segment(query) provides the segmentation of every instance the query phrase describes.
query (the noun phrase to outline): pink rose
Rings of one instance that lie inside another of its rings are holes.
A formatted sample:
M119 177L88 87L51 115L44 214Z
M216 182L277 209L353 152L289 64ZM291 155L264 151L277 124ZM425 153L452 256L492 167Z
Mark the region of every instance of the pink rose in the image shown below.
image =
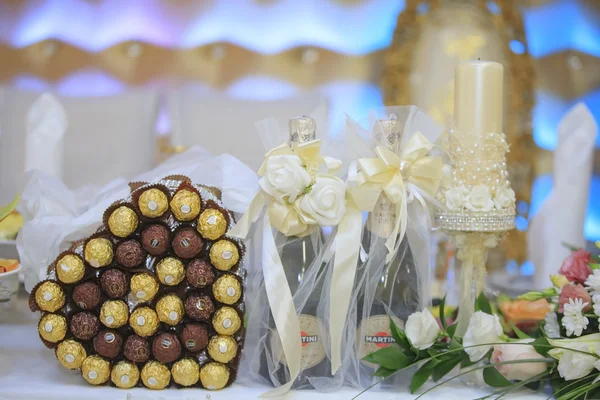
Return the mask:
M569 303L569 299L574 299L578 298L582 299L583 303L589 303L582 311L589 311L592 307L592 303L590 294L586 290L582 285L578 284L571 284L563 286L559 298L559 312L562 313L564 305Z
M565 276L570 281L583 284L592 271L588 264L590 261L590 253L580 249L573 252L564 260L562 265L559 270L560 274Z
M509 344L495 345L491 359L492 363L517 361L519 360L542 359L545 358L534 350L533 346L526 344L535 340L533 339L525 339ZM540 374L546 370L548 364L541 362L532 362L528 363L496 365L496 369L508 380L525 380ZM514 344L516 343L524 343L522 344Z

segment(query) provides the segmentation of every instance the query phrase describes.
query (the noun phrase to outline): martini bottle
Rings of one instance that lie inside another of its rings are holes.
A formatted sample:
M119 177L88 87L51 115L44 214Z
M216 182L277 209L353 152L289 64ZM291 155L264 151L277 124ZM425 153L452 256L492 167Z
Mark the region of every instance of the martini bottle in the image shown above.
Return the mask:
M280 254L287 280L296 304L298 304L297 293L300 286L308 276L312 276L311 282L314 282L314 287L310 288L310 294L298 316L302 339L301 370L299 375L294 383L292 388L303 389L312 388L307 377L322 376L329 367L324 345L321 334L322 330L322 322L317 316L317 309L322 289L324 277L321 265L314 265L313 268L319 268L319 271L313 271L310 275L308 270L322 248L322 237L319 229L315 233L302 237L294 237L284 238L282 234L278 233L278 242L284 242L280 250ZM289 120L289 141L290 147L294 148L300 143L316 140L316 130L315 121L311 118L303 116ZM272 351L268 353L275 355L275 360L279 360L280 366L273 366L276 381L283 383L288 381L287 364L281 348L281 343L273 325L270 345Z
M396 344L389 327L390 316L401 329L408 316L419 309L418 279L413 257L406 235L402 240L396 254L386 263L387 250L385 244L392 232L397 217L396 205L390 202L386 195L382 193L373 211L369 214L363 235L362 245L368 254L368 259L359 269L362 280L357 307L358 325L356 349L357 357L360 361L360 378L361 386L366 386L371 384L376 366L363 360L364 356L379 349ZM380 120L374 125L374 146L384 146L398 154L402 133L402 127L398 120Z

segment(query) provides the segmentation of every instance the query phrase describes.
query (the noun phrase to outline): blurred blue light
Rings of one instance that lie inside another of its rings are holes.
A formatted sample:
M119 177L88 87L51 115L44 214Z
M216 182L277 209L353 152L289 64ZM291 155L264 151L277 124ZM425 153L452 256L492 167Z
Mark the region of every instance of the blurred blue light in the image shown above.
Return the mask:
M500 7L498 5L495 1L488 1L486 5L487 5L488 10L493 14L499 14L501 11Z
M511 40L509 43L510 50L514 53L517 54L521 54L525 53L526 48L523 42L516 40Z
M530 261L525 261L521 266L520 271L522 276L530 276L534 275L535 271L535 269L534 264Z
M536 91L536 100L533 112L533 132L535 143L540 147L547 150L555 150L558 140L558 125L560 121L569 110L572 107L579 102L584 102L593 115L596 121L600 122L600 88L577 99L570 101L565 101L561 98L546 91L540 90ZM596 147L600 147L600 134L596 139Z
M511 260L509 261L508 261L505 267L506 271L509 275L514 275L518 274L519 268L519 267L516 261L515 260Z
M523 17L530 54L536 58L540 58L559 51L570 49L574 49L600 57L600 25L598 21L598 15L583 2L571 0L560 0L529 8L523 8Z
M515 225L518 230L523 231L527 230L528 226L528 219L521 215L518 215L515 219Z

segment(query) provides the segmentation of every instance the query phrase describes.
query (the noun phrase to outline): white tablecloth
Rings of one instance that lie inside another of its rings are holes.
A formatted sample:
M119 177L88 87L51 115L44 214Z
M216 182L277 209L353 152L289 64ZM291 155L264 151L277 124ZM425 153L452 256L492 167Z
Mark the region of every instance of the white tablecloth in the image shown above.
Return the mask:
M246 387L235 384L231 387L221 391L208 392L200 389L190 389L154 391L142 388L124 390L106 386L96 387L91 386L81 378L79 372L66 370L57 361L52 350L47 349L41 342L37 333L36 324L39 316L28 311L25 294L21 294L18 298L7 304L0 304L0 400L24 399L29 400L197 400L234 400L255 399L269 389L265 387ZM467 387L457 382L447 384L427 394L423 399L463 400L478 398L490 393L481 389ZM308 400L321 399L326 400L351 399L358 394L358 390L346 388L334 393L320 393L312 391L295 391L284 397L285 399ZM359 400L402 400L413 399L417 396L404 392L383 392L371 391L360 396ZM502 397L508 399L533 400L546 399L547 395L533 393L524 391L512 396Z

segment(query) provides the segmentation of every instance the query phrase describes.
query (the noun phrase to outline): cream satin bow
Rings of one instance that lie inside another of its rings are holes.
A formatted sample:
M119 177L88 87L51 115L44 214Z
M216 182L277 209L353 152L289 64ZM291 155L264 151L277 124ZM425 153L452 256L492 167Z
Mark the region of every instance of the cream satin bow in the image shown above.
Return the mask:
M302 237L313 233L317 227L301 215L297 210L294 204L277 202L273 200L272 196L261 190L252 201L247 211L229 234L243 238L247 236L250 228L257 219L265 206L272 226L285 235ZM274 156L289 155L298 156L309 173L313 178L318 173L322 166L325 166L327 173L332 174L338 171L343 163L338 159L320 155L321 140L315 140L298 144L293 149L286 143L279 145L268 152L258 172L259 176L264 176L269 158Z
M357 188L352 192L353 198L360 210L367 211L372 211L380 195L384 193L391 203L396 205L397 216L393 230L386 242L386 247L389 252L385 262L390 260L400 244L406 230L408 200L413 197L417 198L423 203L423 198L435 202L434 197L438 189L442 176L443 161L440 157L427 155L434 146L421 132L416 132L411 138L399 156L384 146L378 146L375 150L377 158L365 158L357 160L360 171L356 175Z

